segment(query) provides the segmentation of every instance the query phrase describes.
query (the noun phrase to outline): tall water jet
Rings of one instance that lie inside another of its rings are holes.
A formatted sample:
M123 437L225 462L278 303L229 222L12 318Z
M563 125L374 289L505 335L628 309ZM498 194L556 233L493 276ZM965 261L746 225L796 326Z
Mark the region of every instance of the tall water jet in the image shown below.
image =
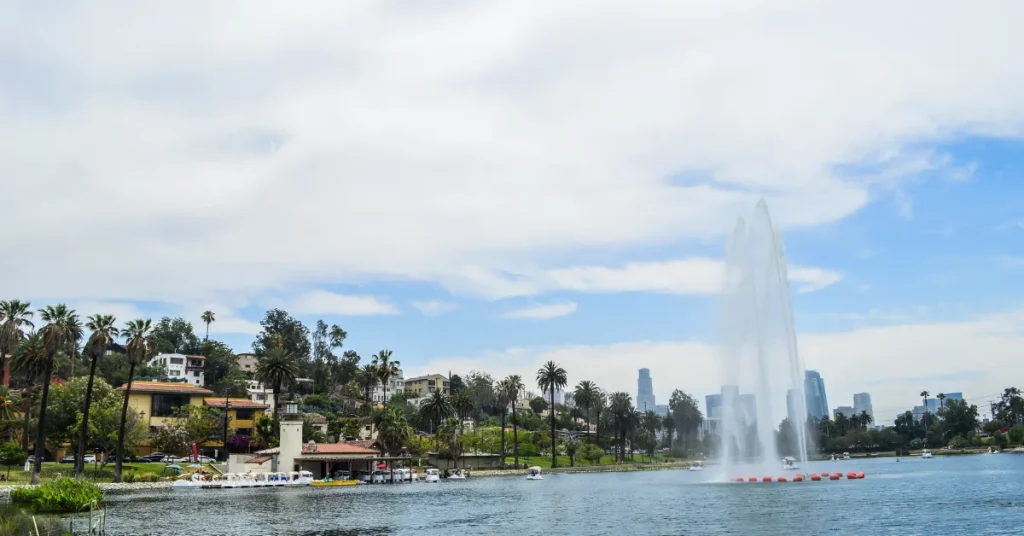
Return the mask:
M795 453L801 467L806 469L807 457L805 426L807 414L804 384L804 367L797 348L786 258L781 235L771 219L763 198L756 206L749 226L741 217L737 222L727 249L721 326L722 330L721 359L723 380L719 436L721 440L724 476L733 476L741 464L754 475L776 475L782 468L782 458L777 445L776 428L784 416L794 421Z

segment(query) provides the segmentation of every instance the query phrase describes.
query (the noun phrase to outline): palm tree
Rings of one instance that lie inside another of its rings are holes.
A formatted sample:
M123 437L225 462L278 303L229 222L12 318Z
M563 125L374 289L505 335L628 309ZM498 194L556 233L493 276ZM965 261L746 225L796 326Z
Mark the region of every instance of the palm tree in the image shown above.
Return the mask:
M498 406L500 407L500 435L501 433L500 442L501 463L504 467L506 452L507 452L505 430L508 407L514 395L510 391L507 379L497 381L494 388Z
M431 423L431 431L435 437L435 446L439 439L438 429L442 423L453 415L455 411L450 402L448 396L440 389L434 391L432 395L420 405L420 413L421 419L426 420Z
M475 403L472 396L464 389L462 389L450 396L451 403L460 421L460 424L466 420L475 410Z
M944 407L944 401L946 397L947 396L943 393L939 393L936 397L940 402L940 411L939 409L940 414L943 413Z
M536 375L536 380L538 385L542 391L549 391L551 404L550 409L551 432L552 468L557 467L557 454L555 425L556 421L555 416L555 407L554 396L555 390L564 389L567 384L567 372L552 361L549 361L539 369Z
M150 319L137 319L127 323L121 334L126 340L125 354L129 362L129 373L124 394L119 429L114 474L113 478L115 483L121 482L124 456L124 440L131 390L135 368L150 358L155 351L155 341L151 340L152 323Z
M272 387L275 413L280 410L279 400L280 394L284 386L295 382L298 372L298 361L292 353L282 347L275 347L268 350L265 355L257 361L254 376L259 382Z
M862 411L859 417L862 426L866 428L870 426L873 422L872 416L866 411Z
M202 321L206 324L206 333L205 340L208 341L209 337L209 325L215 321L215 313L207 309L201 316Z
M663 417L662 426L666 433L668 441L668 447L671 452L673 448L673 439L675 428L675 420L670 412Z
M575 387L574 394L574 402L585 412L585 416L587 427L587 433L589 438L591 422L591 412L597 395L598 389L595 383L588 380L583 380Z
M508 390L509 399L512 407L513 438L514 464L518 469L519 461L518 436L517 406L520 395L525 389L524 383L519 375L510 375L504 381Z
M92 392L97 364L101 356L105 354L119 334L119 330L115 326L115 317L111 315L94 315L89 317L85 327L93 331L85 346L85 354L91 358L90 370L82 413L82 423L80 429L74 473L80 480L83 476L85 466L84 461L88 430L89 411L92 397Z
M68 352L72 344L76 344L81 337L82 329L75 311L62 304L54 306L47 306L39 311L40 317L46 324L40 330L43 342L43 352L41 356L45 369L42 386L35 453L35 462L31 482L34 486L40 482L42 460L45 454L45 421L49 392L50 383L53 372L54 361L58 352Z
M391 456L398 456L402 448L408 440L411 435L408 423L405 417L401 412L394 409L384 410L378 428L377 443Z
M18 371L29 385L23 390L22 395L25 409L24 414L24 424L22 440L22 447L25 452L29 452L28 448L30 435L30 417L33 406L32 399L37 393L40 388L33 384L44 375L46 369L44 356L45 352L43 337L38 333L33 333L27 337L15 348L11 364L12 369Z
M619 461L625 461L625 452L626 437L629 431L634 414L634 410L631 398L629 394L624 392L617 392L611 394L609 398L609 408L612 413L612 421L614 425L619 447L618 452Z
M359 370L357 374L357 383L362 387L367 408L372 408L372 402L371 400L372 392L379 382L379 376L376 367L372 364L365 364Z
M383 386L383 404L385 408L387 407L388 393L388 383L391 378L400 375L400 362L396 360L391 360L392 353L390 350L382 349L377 354L372 357L372 364L376 367L378 378Z
M35 328L31 320L33 313L30 309L31 303L17 300L0 301L0 370L0 374L6 374L7 368L5 367L7 359L18 345L24 338L23 328ZM9 383L9 379L0 375L0 383Z
M600 444L601 416L602 412L606 409L608 400L607 394L598 387L594 396L593 406L595 414L595 420L596 424L595 429L595 435L597 440L597 444Z
M930 394L927 390L920 392L920 395L923 399L923 410L924 412L922 420L924 425L925 434L927 434L928 420L928 414L929 416L927 401Z

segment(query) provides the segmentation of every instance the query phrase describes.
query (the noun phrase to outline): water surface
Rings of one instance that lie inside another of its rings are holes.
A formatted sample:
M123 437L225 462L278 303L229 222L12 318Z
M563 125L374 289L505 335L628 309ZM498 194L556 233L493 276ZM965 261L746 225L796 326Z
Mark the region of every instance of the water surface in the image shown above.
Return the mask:
M294 536L510 534L665 535L693 534L882 535L1020 534L1024 524L1024 455L1006 454L904 459L898 463L893 459L857 460L812 463L809 471L865 471L864 480L761 484L711 483L712 472L665 471L562 475L548 475L539 483L519 477L487 477L437 484L383 485L328 489L204 490L180 491L166 490L111 496L108 505L108 528L113 536L146 535L248 536L269 534Z

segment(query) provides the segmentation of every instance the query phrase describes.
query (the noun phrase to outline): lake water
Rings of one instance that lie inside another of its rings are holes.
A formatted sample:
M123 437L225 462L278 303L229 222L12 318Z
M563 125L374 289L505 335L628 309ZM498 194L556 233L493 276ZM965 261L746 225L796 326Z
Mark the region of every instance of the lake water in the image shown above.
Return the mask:
M806 471L865 471L866 479L794 483L711 483L712 472L664 471L621 473L546 475L543 482L528 481L521 477L481 477L465 481L434 484L379 485L329 489L302 489L158 491L111 496L108 505L108 528L113 535L281 536L571 534L630 536L695 534L882 535L1021 534L1024 529L1024 455L1005 454L903 459L857 460L813 463Z

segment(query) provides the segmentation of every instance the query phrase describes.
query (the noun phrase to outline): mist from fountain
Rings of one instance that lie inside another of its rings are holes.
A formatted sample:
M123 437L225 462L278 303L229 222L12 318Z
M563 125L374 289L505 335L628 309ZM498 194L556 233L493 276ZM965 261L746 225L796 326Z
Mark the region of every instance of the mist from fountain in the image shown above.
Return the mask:
M756 206L749 225L740 217L728 245L721 325L722 331L721 358L723 383L719 434L724 478L740 475L779 475L782 469L782 457L777 446L775 430L786 411L788 391L793 390L793 414L788 417L795 422L797 458L802 469L806 469L807 453L804 422L807 414L804 384L804 367L797 348L786 257L780 232L771 219L766 203L763 198Z

